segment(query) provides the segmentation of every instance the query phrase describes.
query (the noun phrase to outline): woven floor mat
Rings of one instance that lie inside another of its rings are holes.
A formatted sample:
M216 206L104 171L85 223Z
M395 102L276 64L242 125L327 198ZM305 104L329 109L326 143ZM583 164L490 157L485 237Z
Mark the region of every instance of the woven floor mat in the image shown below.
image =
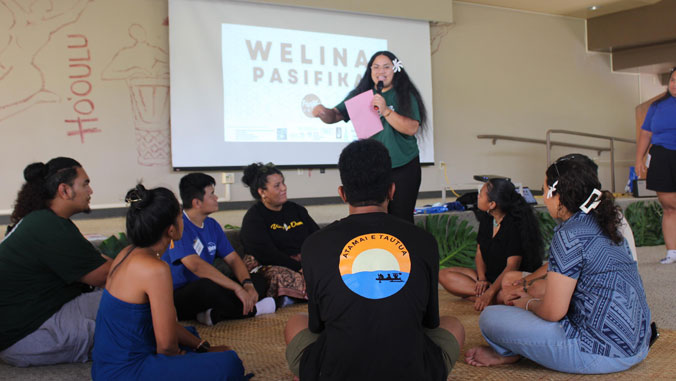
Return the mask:
M254 372L254 381L273 380L292 380L292 375L288 369L284 355L285 347L283 332L287 320L294 314L307 311L306 304L285 307L273 314L243 320L222 322L212 327L208 327L195 322L185 322L197 327L201 336L215 345L228 345L235 349L243 361L247 372ZM492 367L475 367L465 364L463 360L458 361L448 379L453 380L571 380L584 379L627 380L676 380L676 362L672 356L676 351L676 331L660 330L660 337L653 346L646 360L626 372L600 376L585 376L560 373L546 369L528 360L522 360L514 364ZM473 304L450 295L440 290L440 314L457 316L466 328L466 343L464 349L486 344L479 331L478 324L479 313L474 311Z

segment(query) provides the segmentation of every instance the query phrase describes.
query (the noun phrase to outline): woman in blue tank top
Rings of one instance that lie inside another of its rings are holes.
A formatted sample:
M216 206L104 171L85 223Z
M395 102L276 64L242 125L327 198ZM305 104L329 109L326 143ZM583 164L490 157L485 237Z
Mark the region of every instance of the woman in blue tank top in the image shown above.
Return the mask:
M127 193L126 201L130 204L127 214L126 229L132 245L124 249L116 258L109 273L96 320L95 343L93 353L92 379L97 380L120 380L145 379L176 380L194 379L223 380L245 380L243 365L235 352L226 346L213 346L178 324L174 305L171 273L168 265L159 258L172 242L181 238L183 227L180 207L174 194L166 188L146 189L140 184Z

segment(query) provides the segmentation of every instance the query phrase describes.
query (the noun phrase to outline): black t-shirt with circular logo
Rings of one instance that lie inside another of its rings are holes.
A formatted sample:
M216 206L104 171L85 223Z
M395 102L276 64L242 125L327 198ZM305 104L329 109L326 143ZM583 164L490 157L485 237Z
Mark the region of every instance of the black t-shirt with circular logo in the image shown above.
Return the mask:
M328 226L309 237L302 246L302 260L308 295L309 330L321 334L317 341L307 347L301 360L300 379L345 380L445 380L445 369L440 348L427 337L423 328L436 328L439 324L438 289L438 266L439 260L437 244L432 235L399 218L383 213L354 214Z

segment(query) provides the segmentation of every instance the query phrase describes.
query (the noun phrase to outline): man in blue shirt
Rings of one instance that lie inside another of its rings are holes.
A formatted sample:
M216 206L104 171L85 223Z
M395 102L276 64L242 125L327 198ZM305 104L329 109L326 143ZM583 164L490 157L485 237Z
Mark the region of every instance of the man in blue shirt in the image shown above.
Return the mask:
M212 325L222 320L247 317L276 311L273 298L264 298L259 303L259 297L265 294L265 280L255 274L251 276L243 262L226 237L224 232L216 220L208 216L218 210L218 206L214 178L203 173L193 173L185 176L180 181L179 188L184 210L183 215L184 229L182 238L171 246L161 257L171 266L174 288L174 301L179 320L196 319L205 325ZM236 279L229 278L212 265L216 257L222 258L231 269Z

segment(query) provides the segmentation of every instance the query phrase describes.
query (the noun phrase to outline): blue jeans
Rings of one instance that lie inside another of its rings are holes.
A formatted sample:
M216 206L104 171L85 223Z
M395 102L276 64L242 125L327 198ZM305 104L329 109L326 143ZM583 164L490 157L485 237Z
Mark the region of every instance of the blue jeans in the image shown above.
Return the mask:
M532 313L513 306L498 305L486 307L480 316L479 323L481 331L485 339L496 352L502 356L521 355L545 367L562 372L570 373L591 374L611 373L625 370L642 361L648 354L648 337L644 346L635 356L623 358L615 358L594 354L585 353L580 350L579 339L568 339L559 322L552 322L544 320Z

